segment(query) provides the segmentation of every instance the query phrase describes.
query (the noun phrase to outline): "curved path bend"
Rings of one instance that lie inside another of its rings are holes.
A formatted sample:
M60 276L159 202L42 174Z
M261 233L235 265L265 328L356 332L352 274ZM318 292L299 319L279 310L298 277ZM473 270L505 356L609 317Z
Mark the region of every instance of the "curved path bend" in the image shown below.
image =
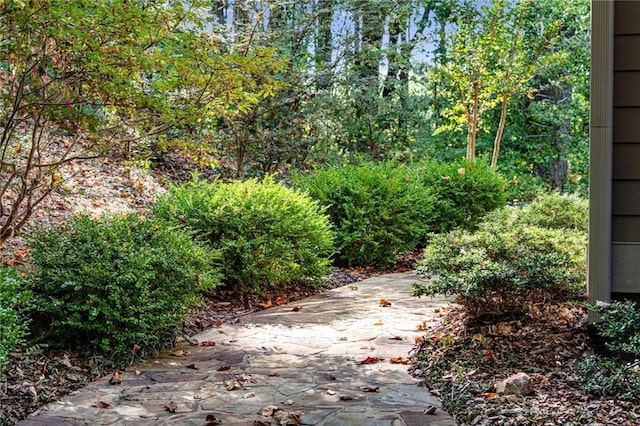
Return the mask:
M122 373L122 384L109 384L110 377L105 377L34 413L19 425L237 425L416 426L420 425L441 426L456 424L450 416L441 410L439 401L407 373L408 365L389 361L407 359L416 338L422 334L416 327L421 324L432 325L438 321L437 310L448 304L447 299L417 299L409 295L411 283L419 280L412 272L378 276L295 302L244 316L240 322L205 331L194 337L200 345L181 344L171 352L131 367Z

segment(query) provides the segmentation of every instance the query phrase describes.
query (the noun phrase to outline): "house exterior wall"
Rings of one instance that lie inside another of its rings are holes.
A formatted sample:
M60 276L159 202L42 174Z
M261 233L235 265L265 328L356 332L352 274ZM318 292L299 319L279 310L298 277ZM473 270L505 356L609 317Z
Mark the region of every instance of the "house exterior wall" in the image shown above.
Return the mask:
M614 24L613 35L613 87L611 189L611 297L615 299L632 294L640 294L640 1L616 0L613 5Z

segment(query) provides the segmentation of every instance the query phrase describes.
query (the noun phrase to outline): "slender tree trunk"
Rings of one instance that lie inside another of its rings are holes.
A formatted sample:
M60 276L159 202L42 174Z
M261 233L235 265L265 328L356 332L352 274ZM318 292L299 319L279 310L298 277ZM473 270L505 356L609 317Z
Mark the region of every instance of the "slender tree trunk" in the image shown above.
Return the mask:
M501 114L497 132L495 137L492 156L491 164L491 168L495 170L497 166L498 158L500 150L501 140L503 136L503 133L506 122L507 112L507 103L508 105L509 94L503 92L502 97Z

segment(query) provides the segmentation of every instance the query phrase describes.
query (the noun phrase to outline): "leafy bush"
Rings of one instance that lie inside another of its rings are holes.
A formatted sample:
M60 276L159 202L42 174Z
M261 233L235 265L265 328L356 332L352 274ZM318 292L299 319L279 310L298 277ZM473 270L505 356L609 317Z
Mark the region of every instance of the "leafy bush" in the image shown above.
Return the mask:
M26 323L23 317L22 312L28 302L30 295L24 288L25 281L16 268L0 267L0 371L2 371L2 366L8 359L9 352L13 351L17 345L21 343L26 334Z
M106 217L95 220L84 214L72 219L59 229L48 230L36 229L29 238L31 259L35 267L33 272L34 318L40 326L43 339L53 346L59 347L74 344L88 345L92 349L113 353L116 358L129 356L136 344L144 351L163 344L166 336L181 322L191 306L199 303L201 292L217 285L218 278L211 262L214 256L184 232L162 226L155 221L138 217L134 215Z
M159 198L153 207L155 214L164 221L181 224L188 227L201 236L214 248L222 253L222 272L226 283L239 288L252 288L259 290L268 285L274 286L295 282L313 283L319 281L329 270L329 257L333 250L332 231L328 219L319 206L307 195L275 183L271 177L260 182L253 180L226 184L219 182L210 183L193 182L171 188L168 194Z
M486 213L505 205L506 199L505 182L501 175L491 170L489 166L481 162L465 161L446 163L427 161L415 166L422 186L431 189L435 195L436 201L433 211L433 230L438 232L447 231L459 226L469 228L475 226Z
M392 163L379 163L326 168L313 175L293 175L294 181L327 209L331 221L336 229L336 248L338 252L336 262L341 265L383 265L393 263L397 255L415 248L424 241L427 233L431 228L435 199L431 191L423 186L417 174L410 168Z
M495 318L510 314L519 315L525 313L535 316L535 303L547 297L558 299L575 297L584 293L586 278L586 255L587 235L585 231L573 227L578 218L561 217L555 218L550 215L540 216L541 206L554 205L546 198L528 208L505 208L488 215L474 232L459 230L435 236L425 250L425 258L418 263L418 274L427 277L439 276L426 285L414 285L414 293L419 296L440 294L457 295L457 300L472 316L484 319ZM558 200L562 205L566 202L582 205L581 199L566 197ZM578 207L572 206L576 215L582 214ZM543 227L544 223L555 228Z
M601 335L607 339L607 347L611 350L630 354L640 359L640 307L635 301L616 301L605 307L599 308L601 315L601 322L595 324Z
M633 401L637 401L640 397L640 363L621 363L611 359L603 358L594 354L576 363L575 370L575 375L581 387L596 397L609 397L613 396L619 399Z

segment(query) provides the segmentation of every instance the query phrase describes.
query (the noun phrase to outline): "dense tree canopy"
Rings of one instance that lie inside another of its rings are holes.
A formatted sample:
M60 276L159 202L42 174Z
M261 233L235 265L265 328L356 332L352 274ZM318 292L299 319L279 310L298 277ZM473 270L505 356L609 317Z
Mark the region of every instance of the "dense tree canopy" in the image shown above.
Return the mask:
M507 174L516 186L549 186L566 190L585 188L587 168L589 1L515 0L384 0L250 1L229 0L172 2L103 0L67 2L0 0L0 241L14 234L27 220L34 206L60 183L62 164L98 155L157 157L174 148L190 154L202 167L215 167L226 176L240 178L357 159L414 159L426 156L442 159L477 156Z

